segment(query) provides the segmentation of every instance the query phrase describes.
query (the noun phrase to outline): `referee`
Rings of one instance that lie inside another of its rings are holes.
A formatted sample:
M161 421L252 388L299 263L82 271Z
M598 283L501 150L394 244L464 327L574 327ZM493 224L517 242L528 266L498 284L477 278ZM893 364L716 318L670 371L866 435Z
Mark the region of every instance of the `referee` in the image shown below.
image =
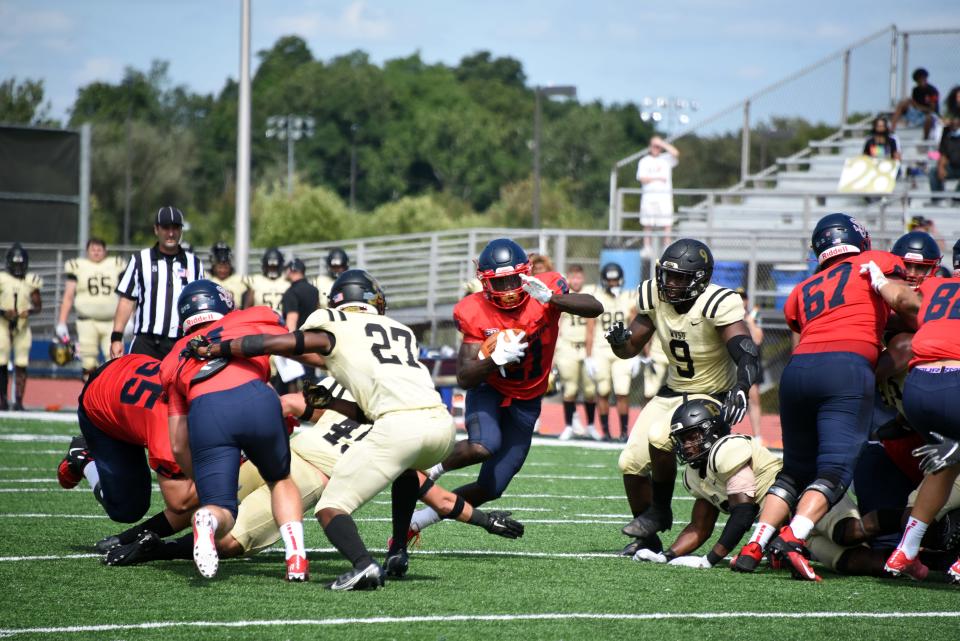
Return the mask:
M158 242L152 247L143 249L133 254L116 289L119 299L114 317L111 338L111 359L123 355L123 331L135 307L134 331L135 337L129 353L144 354L162 360L172 348L179 335L179 320L176 304L181 290L187 283L204 278L203 266L199 258L184 249L180 243L184 221L183 213L175 207L165 206L157 212L154 229Z

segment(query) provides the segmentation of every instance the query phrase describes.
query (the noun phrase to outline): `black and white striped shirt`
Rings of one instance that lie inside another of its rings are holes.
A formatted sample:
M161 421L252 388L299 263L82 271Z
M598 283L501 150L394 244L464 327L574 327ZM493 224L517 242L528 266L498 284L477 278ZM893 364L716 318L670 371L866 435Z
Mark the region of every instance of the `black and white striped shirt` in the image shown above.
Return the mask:
M177 255L167 255L160 252L157 244L133 254L116 289L119 295L137 302L138 307L134 317L134 334L151 334L176 338L179 334L179 320L176 305L181 289L190 282L204 278L202 262L192 253L181 249Z

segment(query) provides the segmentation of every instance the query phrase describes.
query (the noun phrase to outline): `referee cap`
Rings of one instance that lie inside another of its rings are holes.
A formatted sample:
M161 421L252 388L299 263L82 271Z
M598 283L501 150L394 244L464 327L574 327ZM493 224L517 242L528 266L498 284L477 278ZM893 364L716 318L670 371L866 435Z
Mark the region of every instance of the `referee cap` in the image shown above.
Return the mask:
M156 225L162 226L173 225L184 226L184 215L180 210L172 206L166 206L159 209L156 216Z

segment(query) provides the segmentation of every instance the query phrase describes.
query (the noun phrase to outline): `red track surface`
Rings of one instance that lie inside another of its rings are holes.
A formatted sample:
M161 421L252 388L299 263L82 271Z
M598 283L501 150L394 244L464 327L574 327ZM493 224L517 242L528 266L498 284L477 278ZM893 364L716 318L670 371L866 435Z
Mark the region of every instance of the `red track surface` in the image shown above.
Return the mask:
M82 385L79 380L51 379L32 379L28 381L25 404L29 409L47 410L75 409ZM561 403L547 399L544 403L541 418L541 434L558 435L563 429L564 425L562 407ZM764 415L762 419L761 434L765 445L778 449L782 448L779 415ZM751 427L747 418L733 430L739 433L750 433ZM616 437L619 433L619 419L611 415L611 429ZM636 419L640 409L632 408L630 418L631 426ZM581 421L585 421L582 406L579 410Z

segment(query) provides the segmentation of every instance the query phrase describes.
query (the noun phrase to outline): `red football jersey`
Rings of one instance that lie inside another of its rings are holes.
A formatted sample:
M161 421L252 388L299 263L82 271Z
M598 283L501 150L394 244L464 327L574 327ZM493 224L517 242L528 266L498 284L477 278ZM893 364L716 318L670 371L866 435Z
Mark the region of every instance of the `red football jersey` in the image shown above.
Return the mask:
M172 477L181 473L172 453L168 429L168 410L159 376L161 362L147 355L129 354L110 361L83 390L82 407L86 415L101 431L117 440L147 448L149 466L163 476Z
M860 275L860 266L872 260L887 275L905 276L905 268L901 258L887 252L867 251L849 257L809 277L793 288L784 309L785 320L791 329L800 333L800 341L793 353L845 351L859 353L875 364L880 351L882 334L891 311L880 295L873 291L868 275Z
M269 307L258 306L247 309L232 312L199 331L179 339L170 352L161 363L160 378L168 398L169 414L173 416L188 414L190 401L203 394L231 389L252 380L268 381L270 374L269 356L261 356L250 358L232 358L221 371L204 381L192 385L193 378L207 362L189 358L182 358L180 354L190 339L202 333L214 343L254 334L286 334L288 331L277 313Z
M511 309L501 309L486 299L482 291L463 298L454 308L454 320L466 343L481 343L497 329L518 329L527 332L524 340L528 344L525 359L507 371L505 377L498 371L491 373L486 382L507 397L523 400L535 398L544 394L547 387L559 330L559 323L562 311L548 304L544 305L530 296L518 307ZM556 294L568 294L568 287L563 276L555 271L535 275Z
M910 363L911 368L919 364L943 360L960 360L960 279L932 277L924 280L918 290L922 298L922 302L917 318L919 328L912 341L912 349L914 356Z

